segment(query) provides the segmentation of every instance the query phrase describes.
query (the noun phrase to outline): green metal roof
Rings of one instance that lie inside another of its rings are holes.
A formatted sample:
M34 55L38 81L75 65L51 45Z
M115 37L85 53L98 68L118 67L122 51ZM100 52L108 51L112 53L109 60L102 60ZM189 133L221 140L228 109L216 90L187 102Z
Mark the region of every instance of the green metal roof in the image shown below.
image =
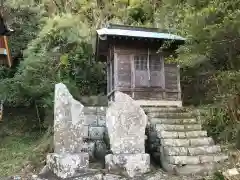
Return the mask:
M149 28L143 28L137 27L135 28L130 26L124 27L126 26L117 25L114 26L114 25L107 28L104 28L97 30L98 35L102 36L106 35L107 36L117 36L134 37L145 38L156 39L175 40L185 41L186 39L180 36L168 33L163 33L157 32L157 29Z

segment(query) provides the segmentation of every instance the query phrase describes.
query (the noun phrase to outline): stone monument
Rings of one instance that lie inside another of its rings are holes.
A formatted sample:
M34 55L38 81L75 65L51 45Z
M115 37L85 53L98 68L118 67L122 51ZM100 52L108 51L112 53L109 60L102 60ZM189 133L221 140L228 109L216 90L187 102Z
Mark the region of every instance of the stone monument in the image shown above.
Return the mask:
M109 154L105 156L105 162L106 166L109 170L120 169L118 168L125 169L130 177L134 177L150 171L150 158L149 154L145 154L145 130L147 123L147 117L142 108L134 103L134 100L126 94L119 92L115 92L115 102L111 103L107 111L106 118L106 125L110 141L111 150L113 154Z
M83 139L87 134L88 132L85 128L84 123L85 119L83 111L83 105L79 102L75 100L69 92L67 88L64 84L60 83L55 85L54 112L54 153L48 154L47 159L47 165L50 170L60 178L67 178L72 177L84 171L88 168L89 164L89 154L82 152L84 145Z

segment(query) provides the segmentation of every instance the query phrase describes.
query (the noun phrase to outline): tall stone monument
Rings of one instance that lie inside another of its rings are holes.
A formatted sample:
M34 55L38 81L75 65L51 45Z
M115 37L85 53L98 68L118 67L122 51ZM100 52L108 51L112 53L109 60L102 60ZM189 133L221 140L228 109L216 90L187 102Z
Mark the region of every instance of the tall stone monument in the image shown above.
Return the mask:
M47 159L47 165L50 170L54 172L58 177L63 178L68 178L76 175L87 169L89 165L89 154L82 152L84 145L83 139L88 133L85 128L84 123L85 119L83 111L83 105L79 102L75 100L69 92L67 88L64 84L60 83L55 85L54 111L54 153L48 154Z
M127 174L131 177L137 176L147 172L150 170L150 158L149 154L145 154L145 130L147 123L147 117L142 108L134 103L134 100L126 94L119 92L115 92L115 102L111 103L107 111L106 118L106 124L110 141L111 150L113 154L108 154L105 158L106 167L110 170L118 169L121 168L127 171Z

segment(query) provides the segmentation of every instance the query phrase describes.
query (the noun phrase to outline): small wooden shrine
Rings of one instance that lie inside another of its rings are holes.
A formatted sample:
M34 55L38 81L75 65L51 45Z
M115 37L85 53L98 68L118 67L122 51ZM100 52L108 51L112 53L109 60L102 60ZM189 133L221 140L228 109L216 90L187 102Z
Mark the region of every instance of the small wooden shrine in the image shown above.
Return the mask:
M8 36L10 36L13 31L12 29L11 31L11 29L7 27L6 23L5 23L2 15L0 13L0 65L6 65L10 67L12 66L12 60L8 44Z
M7 36L10 36L13 31L13 30L8 27L7 26L3 18L2 12L0 12L0 65L5 65L9 67L13 66L12 65L12 61L8 44L8 40ZM3 115L3 100L1 100L0 103L0 121L2 121Z
M97 30L96 49L96 56L97 60L106 61L107 63L107 94L109 101L114 101L114 95L115 91L120 91L129 95L141 105L150 105L173 106L182 106L180 80L180 70L178 65L166 63L165 59L171 55L175 57L175 51L179 45L184 43L185 39L179 36L167 33L160 33L157 29L126 26L118 25L110 25L106 28ZM164 44L169 44L164 48L160 48Z

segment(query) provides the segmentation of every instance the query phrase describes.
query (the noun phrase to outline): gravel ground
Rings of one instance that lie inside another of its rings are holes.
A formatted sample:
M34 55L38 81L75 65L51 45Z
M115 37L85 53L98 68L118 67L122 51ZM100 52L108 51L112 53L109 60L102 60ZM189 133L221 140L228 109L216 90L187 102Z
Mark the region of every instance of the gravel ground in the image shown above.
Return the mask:
M91 170L83 175L82 175L78 177L65 179L66 180L101 180L103 179L96 179L92 177L95 174L102 174L103 176L107 175L108 178L104 178L103 180L201 180L203 179L202 177L194 176L176 176L168 174L162 170L160 169L158 169L144 175L144 176L133 178L127 178L123 175L119 175L123 173L121 172L115 172L111 174L110 174L105 170L97 170L91 171ZM60 178L56 177L53 173L49 172L45 172L44 174L38 176L36 175L31 174L24 177L17 176L3 179L0 180L63 180ZM118 177L117 179L115 178Z

